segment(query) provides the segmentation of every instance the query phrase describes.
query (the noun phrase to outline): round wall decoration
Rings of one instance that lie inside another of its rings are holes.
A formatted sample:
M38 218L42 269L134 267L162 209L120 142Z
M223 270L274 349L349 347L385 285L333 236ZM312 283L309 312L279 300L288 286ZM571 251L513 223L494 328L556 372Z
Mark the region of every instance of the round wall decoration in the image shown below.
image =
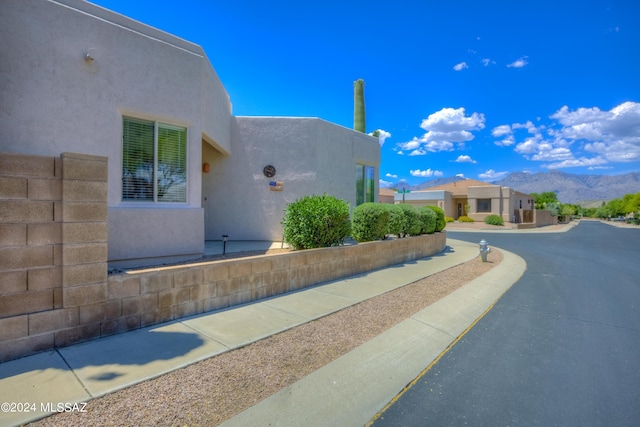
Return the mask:
M270 178L276 175L276 171L275 167L271 165L268 165L263 168L263 173L266 177Z

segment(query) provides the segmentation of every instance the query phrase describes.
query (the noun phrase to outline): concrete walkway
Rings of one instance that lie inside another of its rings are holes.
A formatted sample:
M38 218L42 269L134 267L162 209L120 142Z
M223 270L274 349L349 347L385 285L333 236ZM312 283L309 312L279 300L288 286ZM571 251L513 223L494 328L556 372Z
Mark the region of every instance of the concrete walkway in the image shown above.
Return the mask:
M245 345L337 311L477 257L478 244L448 239L449 250L435 256L371 272L277 297L221 311L213 312L30 356L0 364L0 402L16 403L12 406L3 405L0 414L0 425L17 425L38 419L55 412L59 404L84 402ZM492 270L372 340L228 421L226 426L265 425L362 425L372 417L469 327L524 273L526 266L522 258L502 250L505 260Z

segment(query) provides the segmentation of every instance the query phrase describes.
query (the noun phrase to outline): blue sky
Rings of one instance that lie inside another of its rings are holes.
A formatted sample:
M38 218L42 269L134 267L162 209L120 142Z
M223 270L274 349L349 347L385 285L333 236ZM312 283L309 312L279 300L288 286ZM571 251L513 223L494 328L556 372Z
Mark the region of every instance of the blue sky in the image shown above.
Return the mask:
M318 117L352 129L353 125L353 81L364 78L367 132L382 129L381 187L402 181L412 185L434 178L458 176L489 181L497 180L512 172L561 170L568 173L614 175L640 171L640 2L630 0L604 1L414 1L376 2L325 0L321 2L184 0L179 2L152 0L96 0L92 2L202 46L230 96L234 115Z

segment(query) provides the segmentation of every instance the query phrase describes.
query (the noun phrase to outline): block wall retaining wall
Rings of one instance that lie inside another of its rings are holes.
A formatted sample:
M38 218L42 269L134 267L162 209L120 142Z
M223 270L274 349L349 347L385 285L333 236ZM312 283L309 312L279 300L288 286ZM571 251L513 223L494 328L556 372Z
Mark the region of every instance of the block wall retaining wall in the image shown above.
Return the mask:
M434 255L443 251L446 245L446 232L394 240L371 242L354 245L155 268L108 275L107 242L107 158L68 153L63 153L60 158L0 153L0 362L35 353L253 301L377 269Z

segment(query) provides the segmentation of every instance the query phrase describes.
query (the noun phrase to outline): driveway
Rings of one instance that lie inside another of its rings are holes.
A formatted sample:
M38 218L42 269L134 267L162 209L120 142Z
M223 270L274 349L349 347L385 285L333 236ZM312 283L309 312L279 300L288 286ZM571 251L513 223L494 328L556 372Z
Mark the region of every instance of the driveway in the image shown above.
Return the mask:
M476 242L484 238L492 245L514 252L527 260L527 272L482 319L406 392L377 419L373 426L530 426L640 426L640 229L619 228L598 222L584 221L565 233L494 233L483 231L475 233L447 231L450 238Z

